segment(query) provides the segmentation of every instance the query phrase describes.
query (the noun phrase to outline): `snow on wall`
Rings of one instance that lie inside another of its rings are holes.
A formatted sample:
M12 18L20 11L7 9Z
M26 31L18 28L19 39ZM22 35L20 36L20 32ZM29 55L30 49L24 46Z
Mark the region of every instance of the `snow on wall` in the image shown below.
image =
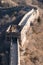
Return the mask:
M30 27L30 23L34 23L36 19L37 20L39 16L39 11L37 10L32 9L31 11L26 14L20 22L19 25L23 25L23 27L21 31L21 45L23 46L25 44L26 40L26 34Z

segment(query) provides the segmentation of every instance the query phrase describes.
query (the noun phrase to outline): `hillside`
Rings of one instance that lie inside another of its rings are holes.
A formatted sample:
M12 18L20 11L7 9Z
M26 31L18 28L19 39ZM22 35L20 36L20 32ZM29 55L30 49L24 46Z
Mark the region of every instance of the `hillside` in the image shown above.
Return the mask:
M30 8L33 7L33 8L35 7L39 9L39 12L40 12L40 17L39 20L35 21L35 23L33 24L33 26L30 27L30 30L28 30L28 32L27 32L27 41L25 43L24 47L23 47L20 45L20 53L22 54L20 55L20 60L21 62L20 65L43 65L43 0L26 0L24 1L24 0L8 0L6 1L6 0L2 0L6 2L3 3L2 1L2 4L0 4L0 9L1 7L5 7L6 8L7 7L8 8L8 7L13 7L13 6L16 7L17 6L17 9L15 10L15 12L13 11L13 13L11 13L11 14L8 13L5 16L3 15L3 16L0 16L0 32L4 30L4 26L3 25L5 24L5 27L6 27L6 25L12 24L12 22L14 23L14 22L20 22L25 13L29 12L27 10L29 10L27 9L29 6ZM21 7L19 8L19 6ZM23 6L22 8L21 6ZM25 50L23 50L25 48ZM4 3L6 3L4 4ZM8 15L8 14L10 14ZM29 41L27 42L27 41ZM6 5L6 6L5 6ZM25 9L26 9L26 10ZM12 11L11 12L12 12ZM1 14L1 13L0 13ZM18 23L17 23L18 24Z
M21 48L21 50L25 48L25 49L24 53L22 50L21 53L21 65L43 65L43 6L42 2L41 2L37 0L31 0L33 1L29 0L31 1L27 0L26 0L26 4L32 6L34 6L38 8L40 12L40 22L36 23L33 24L33 27L30 27L30 31L29 29L27 33L27 38L28 42L26 41L24 46L25 47Z

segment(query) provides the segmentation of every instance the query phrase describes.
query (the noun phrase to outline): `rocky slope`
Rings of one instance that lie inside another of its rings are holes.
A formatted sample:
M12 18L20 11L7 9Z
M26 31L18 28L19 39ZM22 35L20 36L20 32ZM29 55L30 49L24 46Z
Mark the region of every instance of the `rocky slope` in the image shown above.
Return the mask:
M27 41L25 42L25 44L23 48L20 49L22 49L25 48L25 52L24 51L21 51L21 65L43 65L43 22L40 22L40 23L39 22L34 24L34 23L32 27L30 27L30 30L28 30L28 32L27 32ZM28 42L27 41L28 41ZM23 52L24 52L24 53Z
M39 21L35 21L36 23L33 24L33 26L30 27L30 30L28 30L28 32L27 32L27 41L25 42L25 44L23 48L21 48L21 65L43 65L43 4L41 2L38 2L37 0L34 0L34 1L32 0L32 2L30 1L30 3L28 2L28 0L26 0L26 3L27 5L36 6L39 9L40 12L40 18ZM22 50L25 47L25 51ZM28 41L28 42L27 41Z

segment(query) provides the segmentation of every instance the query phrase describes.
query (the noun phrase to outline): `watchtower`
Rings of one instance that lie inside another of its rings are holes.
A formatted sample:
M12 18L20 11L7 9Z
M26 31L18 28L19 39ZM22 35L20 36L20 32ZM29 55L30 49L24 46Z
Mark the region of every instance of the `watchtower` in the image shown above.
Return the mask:
M20 54L19 43L20 31L20 26L16 25L11 25L7 28L6 32L5 36L6 34L5 38L6 36L6 42L9 42L10 44L10 65L20 65Z

